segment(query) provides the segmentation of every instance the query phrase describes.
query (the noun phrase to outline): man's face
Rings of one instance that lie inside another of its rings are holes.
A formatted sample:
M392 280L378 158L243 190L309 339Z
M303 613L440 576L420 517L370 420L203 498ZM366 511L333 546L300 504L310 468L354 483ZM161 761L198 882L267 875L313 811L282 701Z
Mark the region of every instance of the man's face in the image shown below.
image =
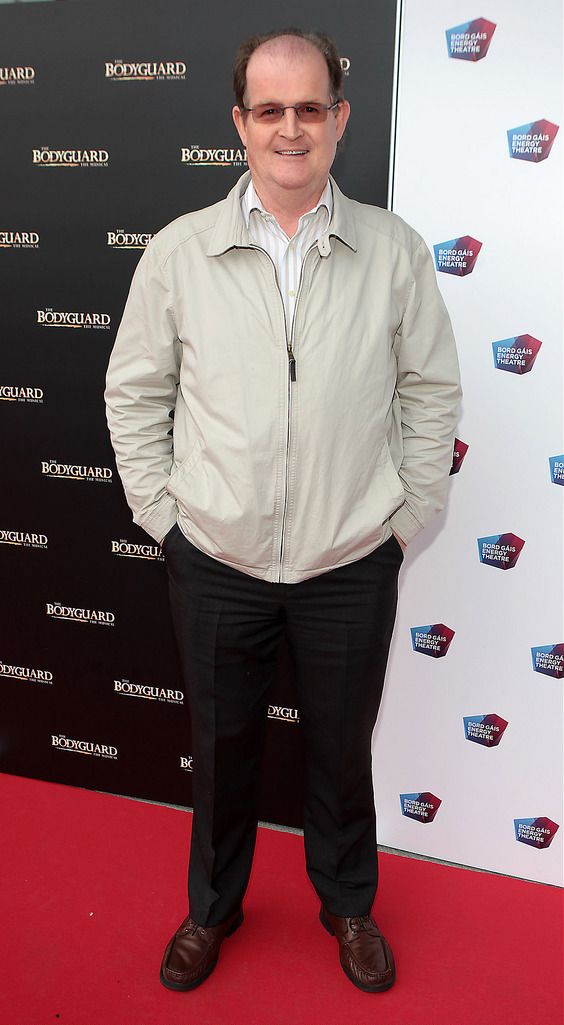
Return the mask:
M295 110L287 109L282 120L273 124L255 123L251 114L241 112L237 105L233 109L233 117L241 139L247 150L247 157L256 190L264 203L273 196L279 204L286 198L293 202L297 191L302 193L304 199L316 200L324 188L335 154L337 143L343 135L349 113L349 104L345 100L333 111L329 111L325 122L310 124L300 123ZM252 54L247 67L247 88L244 105L250 107L269 102L276 106L303 103L307 101L330 105L332 101L327 65L322 55L309 44L295 52L263 45Z

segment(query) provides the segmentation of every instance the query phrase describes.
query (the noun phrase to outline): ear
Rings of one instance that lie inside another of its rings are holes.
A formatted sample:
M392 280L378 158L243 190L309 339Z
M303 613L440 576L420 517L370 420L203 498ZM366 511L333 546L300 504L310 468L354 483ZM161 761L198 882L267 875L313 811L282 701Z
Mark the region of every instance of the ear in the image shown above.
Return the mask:
M247 135L245 123L245 117L239 106L235 105L232 109L232 117L238 133L245 148L247 144Z
M336 116L337 128L337 141L340 141L344 133L350 114L350 104L344 99L339 105Z

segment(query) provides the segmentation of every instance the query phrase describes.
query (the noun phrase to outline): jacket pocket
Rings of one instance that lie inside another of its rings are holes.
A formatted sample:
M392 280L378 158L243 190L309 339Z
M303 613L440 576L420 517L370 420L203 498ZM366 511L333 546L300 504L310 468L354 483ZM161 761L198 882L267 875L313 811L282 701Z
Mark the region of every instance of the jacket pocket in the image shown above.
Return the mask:
M389 492L390 497L394 504L394 510L398 508L405 500L405 491L402 483L391 456L387 440L384 440L381 457L384 482Z
M192 448L189 455L174 469L169 478L165 489L175 498L179 498L178 489L182 487L182 483L200 461L202 452L201 443L198 438Z

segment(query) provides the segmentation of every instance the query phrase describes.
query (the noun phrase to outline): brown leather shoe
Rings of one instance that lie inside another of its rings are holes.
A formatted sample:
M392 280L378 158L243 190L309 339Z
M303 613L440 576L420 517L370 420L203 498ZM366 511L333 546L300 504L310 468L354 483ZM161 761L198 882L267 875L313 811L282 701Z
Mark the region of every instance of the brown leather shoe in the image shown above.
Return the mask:
M160 980L165 987L175 990L186 991L194 988L203 982L212 972L217 962L222 941L227 936L231 935L243 922L243 911L240 909L218 926L202 927L189 916L182 923L167 945L160 970Z
M319 917L321 922L330 934L336 936L339 944L340 962L345 974L357 987L366 992L378 992L390 988L395 980L395 967L392 951L387 941L380 932L376 924L369 915L348 917L333 915L322 906Z

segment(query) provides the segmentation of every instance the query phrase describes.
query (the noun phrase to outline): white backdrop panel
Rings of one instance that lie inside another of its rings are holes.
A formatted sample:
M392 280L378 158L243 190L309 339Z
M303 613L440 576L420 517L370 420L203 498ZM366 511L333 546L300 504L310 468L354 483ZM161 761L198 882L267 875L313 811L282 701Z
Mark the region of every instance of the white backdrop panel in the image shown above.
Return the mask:
M399 611L382 711L375 734L374 773L380 842L400 849L545 882L562 884L563 839L562 746L563 680L532 671L531 648L564 642L562 578L564 488L551 482L548 457L564 452L562 427L561 130L556 135L549 157L538 162L509 158L507 130L542 119L561 125L561 10L559 0L548 0L533 10L524 0L492 0L484 10L449 0L405 0L402 25L393 208L422 234L429 247L467 234L483 243L473 271L465 276L437 274L458 341L464 392L463 410L456 436L470 446L459 473L451 477L448 507L409 547L401 577ZM444 31L480 17L497 25L487 55L476 62L449 58ZM528 333L543 343L529 373L511 373L495 368L491 343ZM504 571L479 562L477 538L510 532L526 541L515 567ZM436 659L412 650L410 628L439 622L456 631L447 655ZM492 714L509 721L499 745L490 748L466 739L462 717ZM515 840L514 819L547 817L560 827L545 850ZM400 794L430 792L442 801L433 822L414 821L401 813Z

